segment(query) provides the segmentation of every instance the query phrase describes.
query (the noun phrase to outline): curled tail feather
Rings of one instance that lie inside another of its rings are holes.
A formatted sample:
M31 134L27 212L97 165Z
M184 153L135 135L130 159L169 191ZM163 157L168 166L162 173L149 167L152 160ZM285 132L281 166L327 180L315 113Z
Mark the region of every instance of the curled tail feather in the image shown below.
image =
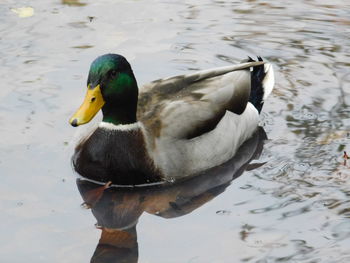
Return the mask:
M251 91L249 99L249 103L250 101L258 111L260 113L262 109L265 100L271 92L273 88L274 84L274 74L273 69L271 64L265 62L265 64L258 66L253 67L251 70ZM249 57L248 58L248 62L252 62L256 61ZM263 59L258 55L258 61L263 61Z

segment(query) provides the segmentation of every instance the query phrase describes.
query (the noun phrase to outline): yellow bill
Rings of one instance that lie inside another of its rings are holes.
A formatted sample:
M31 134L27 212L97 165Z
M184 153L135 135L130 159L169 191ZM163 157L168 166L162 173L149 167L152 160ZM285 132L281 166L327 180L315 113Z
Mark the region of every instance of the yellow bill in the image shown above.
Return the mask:
M89 84L88 88L84 101L80 107L77 111L71 118L69 121L71 125L75 127L89 122L97 113L103 106L105 102L102 96L100 88L100 84L95 87L91 89Z

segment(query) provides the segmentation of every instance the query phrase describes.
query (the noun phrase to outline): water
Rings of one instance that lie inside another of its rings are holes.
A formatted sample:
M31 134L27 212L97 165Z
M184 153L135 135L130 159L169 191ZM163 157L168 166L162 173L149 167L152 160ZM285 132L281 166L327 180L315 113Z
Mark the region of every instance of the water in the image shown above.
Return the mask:
M0 5L0 52L2 85L0 91L0 167L1 173L0 196L1 221L0 260L4 262L90 262L102 231L95 228L96 218L79 206L82 202L70 164L74 144L86 127L74 129L68 125L68 119L80 103L84 95L88 68L93 58L104 53L113 52L125 55L131 63L139 84L163 77L237 62L247 57L260 55L272 62L276 73L276 87L264 106L261 121L268 137L258 162L267 164L244 173L224 188L222 192L188 214L171 219L155 216L157 211L142 214L137 223L138 262L350 262L350 201L349 196L350 162L343 166L343 150L349 151L350 58L350 4L345 1L285 1L281 2L257 0L243 1L114 1L110 0L92 1L14 1L4 0ZM31 7L34 11L30 17L19 17L19 7Z

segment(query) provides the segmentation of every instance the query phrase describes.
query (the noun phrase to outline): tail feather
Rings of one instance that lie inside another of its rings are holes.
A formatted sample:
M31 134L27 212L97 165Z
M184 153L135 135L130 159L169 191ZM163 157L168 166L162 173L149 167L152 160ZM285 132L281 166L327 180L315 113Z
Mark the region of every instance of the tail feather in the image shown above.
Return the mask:
M251 91L249 100L255 107L258 111L260 113L262 109L265 100L271 92L273 88L274 84L274 75L272 65L266 62L265 64L258 66L253 67L251 71ZM248 58L248 62L252 62L256 61L249 57ZM258 61L263 61L263 59L258 55Z

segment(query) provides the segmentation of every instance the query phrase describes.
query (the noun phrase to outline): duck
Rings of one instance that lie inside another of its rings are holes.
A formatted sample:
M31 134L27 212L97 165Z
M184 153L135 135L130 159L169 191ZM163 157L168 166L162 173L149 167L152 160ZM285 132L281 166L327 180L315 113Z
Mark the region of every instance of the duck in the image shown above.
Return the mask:
M74 127L88 123L101 109L103 117L97 128L77 144L72 159L73 168L81 177L104 183L110 182L121 185L133 185L163 182L174 182L198 175L209 169L220 165L233 158L239 147L254 134L258 126L260 113L264 103L274 86L274 73L272 65L259 57L255 60L250 58L238 64L214 68L157 80L144 85L139 88L132 69L126 58L118 54L105 54L95 59L92 63L88 74L86 95L82 104L69 120L70 124Z

